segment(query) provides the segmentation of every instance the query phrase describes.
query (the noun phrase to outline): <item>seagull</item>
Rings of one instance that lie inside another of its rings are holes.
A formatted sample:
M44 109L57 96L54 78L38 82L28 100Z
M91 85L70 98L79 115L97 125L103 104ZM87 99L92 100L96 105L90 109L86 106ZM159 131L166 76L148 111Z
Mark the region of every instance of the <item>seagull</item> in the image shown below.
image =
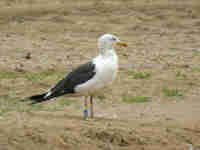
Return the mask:
M31 104L35 104L43 102L60 96L65 95L73 96L77 95L81 96L85 96L84 101L84 118L88 120L88 105L87 100L89 96L90 98L90 117L92 118L94 117L93 102L93 98L96 94L97 93L106 87L112 84L112 83L116 78L118 70L118 57L115 51L115 48L117 45L125 47L129 46L124 42L121 42L119 38L111 34L103 34L98 40L98 47L100 51L100 54L87 63L81 65L77 68L71 71L65 78L61 80L52 88L51 88L46 92L42 94L36 95L29 97L30 101L31 99Z

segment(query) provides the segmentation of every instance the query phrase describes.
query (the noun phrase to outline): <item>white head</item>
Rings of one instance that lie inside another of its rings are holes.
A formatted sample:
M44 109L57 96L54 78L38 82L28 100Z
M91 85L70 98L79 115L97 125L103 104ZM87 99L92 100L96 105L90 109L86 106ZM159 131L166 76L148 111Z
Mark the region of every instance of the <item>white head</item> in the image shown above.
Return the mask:
M123 46L125 47L128 45L125 43L120 42L120 39L117 37L113 35L109 34L105 34L101 36L98 40L98 46L101 52L101 53L105 53L105 52L110 50L114 50L114 46L117 45Z

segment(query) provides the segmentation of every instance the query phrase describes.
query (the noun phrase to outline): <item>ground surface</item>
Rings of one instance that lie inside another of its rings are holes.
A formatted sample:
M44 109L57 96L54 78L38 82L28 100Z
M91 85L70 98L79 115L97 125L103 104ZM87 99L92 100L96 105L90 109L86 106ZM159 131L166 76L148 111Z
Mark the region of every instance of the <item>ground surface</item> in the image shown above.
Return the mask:
M122 150L153 150L157 149L176 150L188 150L190 144L196 149L200 148L200 99L200 25L200 4L198 0L145 0L109 0L105 1L95 0L76 0L72 1L56 0L1 0L0 5L0 110L0 150L39 150L85 149ZM87 61L98 54L96 42L97 37L108 32L116 35L129 44L128 48L117 50L120 60L120 69L118 78L111 90L96 98L95 105L95 111L96 119L85 121L81 118L83 109L83 98L76 98L62 97L48 103L31 106L21 100L28 96L47 90L73 68Z

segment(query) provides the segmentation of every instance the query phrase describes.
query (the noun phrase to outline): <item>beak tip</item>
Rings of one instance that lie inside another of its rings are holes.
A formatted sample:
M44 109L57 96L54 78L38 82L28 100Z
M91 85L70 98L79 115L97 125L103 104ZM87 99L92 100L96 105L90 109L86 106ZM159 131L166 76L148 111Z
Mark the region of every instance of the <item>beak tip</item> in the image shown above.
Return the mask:
M124 47L128 47L128 44L126 43L123 44Z
M128 47L128 44L124 42L119 42L118 44L119 46Z

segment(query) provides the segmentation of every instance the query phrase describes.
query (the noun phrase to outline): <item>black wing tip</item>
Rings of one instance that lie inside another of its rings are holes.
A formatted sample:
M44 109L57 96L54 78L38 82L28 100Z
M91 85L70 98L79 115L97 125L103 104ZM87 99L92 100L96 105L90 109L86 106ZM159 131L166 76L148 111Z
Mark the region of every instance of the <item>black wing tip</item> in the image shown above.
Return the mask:
M34 95L30 97L29 96L29 100L31 100L31 104L30 102L31 105L34 104L40 103L47 100L45 97L46 93L38 95Z
M46 94L42 94L38 95L34 95L28 98L31 100L35 100L44 99L45 95Z

